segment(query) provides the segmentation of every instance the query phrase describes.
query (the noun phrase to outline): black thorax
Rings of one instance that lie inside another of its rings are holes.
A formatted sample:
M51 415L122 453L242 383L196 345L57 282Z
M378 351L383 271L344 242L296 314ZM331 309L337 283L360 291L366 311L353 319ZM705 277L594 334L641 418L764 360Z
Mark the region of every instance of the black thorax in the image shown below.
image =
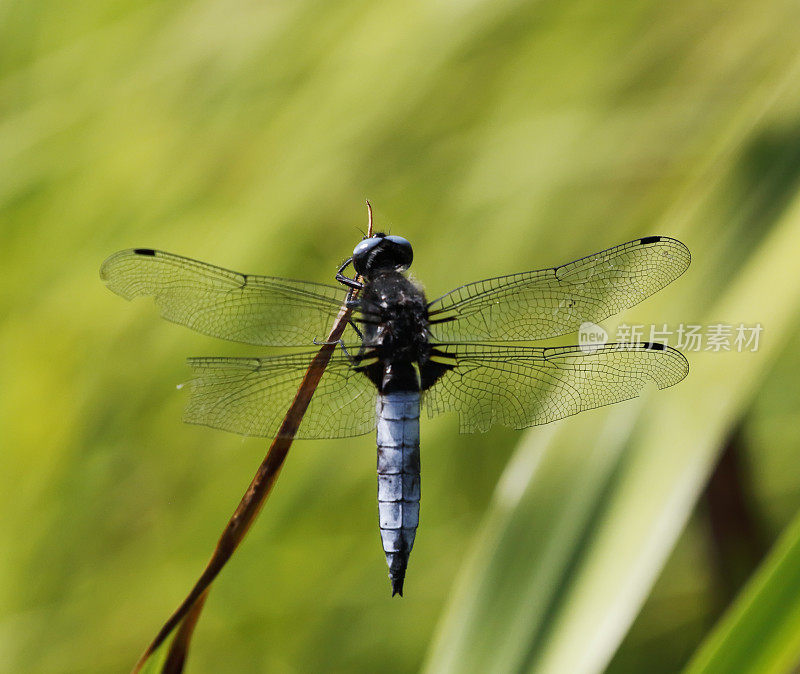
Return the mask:
M427 304L423 290L402 274L394 271L384 271L366 280L360 298L360 308L364 317L363 322L364 345L361 356L365 362L364 371L381 393L401 391L418 391L428 389L448 368L430 361L433 349L429 341Z

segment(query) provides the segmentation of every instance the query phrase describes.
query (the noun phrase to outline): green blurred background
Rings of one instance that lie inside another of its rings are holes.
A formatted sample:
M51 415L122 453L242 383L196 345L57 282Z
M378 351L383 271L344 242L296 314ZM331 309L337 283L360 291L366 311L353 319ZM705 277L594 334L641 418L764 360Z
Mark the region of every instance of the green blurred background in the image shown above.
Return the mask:
M161 320L149 300L126 304L103 287L97 272L105 256L126 246L156 247L243 271L329 282L365 228L365 197L376 207L376 225L413 241L416 274L432 297L474 279L558 264L645 234L675 235L693 250L693 267L673 285L621 318L630 323L763 323L758 353L690 353L690 377L675 389L536 429L460 437L455 417L424 422L421 526L402 600L391 599L377 526L374 438L296 443L262 517L215 585L197 630L188 669L192 672L643 672L678 672L704 643L696 671L787 671L799 661L800 638L794 516L800 506L798 308L800 304L800 5L793 0L729 1L358 2L11 0L0 4L0 521L0 670L11 672L126 672L195 580L265 451L266 442L182 424L184 356L263 353L207 338Z

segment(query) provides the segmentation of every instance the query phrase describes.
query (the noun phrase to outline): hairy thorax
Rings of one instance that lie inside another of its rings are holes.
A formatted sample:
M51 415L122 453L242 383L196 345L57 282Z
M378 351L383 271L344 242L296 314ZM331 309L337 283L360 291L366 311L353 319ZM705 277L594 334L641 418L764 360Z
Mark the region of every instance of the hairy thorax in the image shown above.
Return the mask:
M397 361L417 361L424 356L428 338L428 326L426 300L423 291L406 277L398 273L384 273L370 279L365 288L362 303L363 310L367 313L365 340L367 346L375 349L380 360Z
M424 292L415 284L400 273L386 272L369 279L364 288L361 304L365 319L364 328L364 346L376 356L380 364L380 370L374 372L373 378L381 391L419 389L418 377L414 366L419 366L427 361L429 354L427 308Z

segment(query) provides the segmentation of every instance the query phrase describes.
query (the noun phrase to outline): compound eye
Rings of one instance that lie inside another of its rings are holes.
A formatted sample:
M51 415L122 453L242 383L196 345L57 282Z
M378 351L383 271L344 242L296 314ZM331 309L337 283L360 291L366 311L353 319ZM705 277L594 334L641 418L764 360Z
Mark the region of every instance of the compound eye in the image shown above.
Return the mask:
M384 237L371 237L363 240L357 244L353 251L353 266L356 272L360 275L364 275L367 271L370 255L381 242Z
M402 237L393 235L389 235L384 238L391 243L391 252L394 259L398 271L405 271L410 267L413 260L413 250L410 242L406 239Z
M353 252L353 265L357 274L368 277L381 271L392 270L402 272L408 269L413 259L413 254L410 241L398 236L389 236L379 233L372 237L362 240L355 248Z

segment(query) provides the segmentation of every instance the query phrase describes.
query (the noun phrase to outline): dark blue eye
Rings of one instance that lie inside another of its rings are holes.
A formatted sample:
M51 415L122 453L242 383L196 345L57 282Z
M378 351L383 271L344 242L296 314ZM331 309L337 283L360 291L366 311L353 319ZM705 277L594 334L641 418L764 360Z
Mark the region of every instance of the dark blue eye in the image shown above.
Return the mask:
M379 271L386 271L390 270L404 272L409 268L413 260L413 252L410 242L402 237L392 235L388 236L382 234L378 234L372 237L362 240L353 250L353 265L356 272L361 275L369 276Z
M367 271L370 255L378 246L382 242L382 237L370 237L359 242L354 249L353 254L353 265L356 272L363 276Z
M385 237L385 241L390 241L394 244L393 248L396 253L398 259L403 267L402 272L409 268L413 260L413 250L409 241L401 236L390 235Z

